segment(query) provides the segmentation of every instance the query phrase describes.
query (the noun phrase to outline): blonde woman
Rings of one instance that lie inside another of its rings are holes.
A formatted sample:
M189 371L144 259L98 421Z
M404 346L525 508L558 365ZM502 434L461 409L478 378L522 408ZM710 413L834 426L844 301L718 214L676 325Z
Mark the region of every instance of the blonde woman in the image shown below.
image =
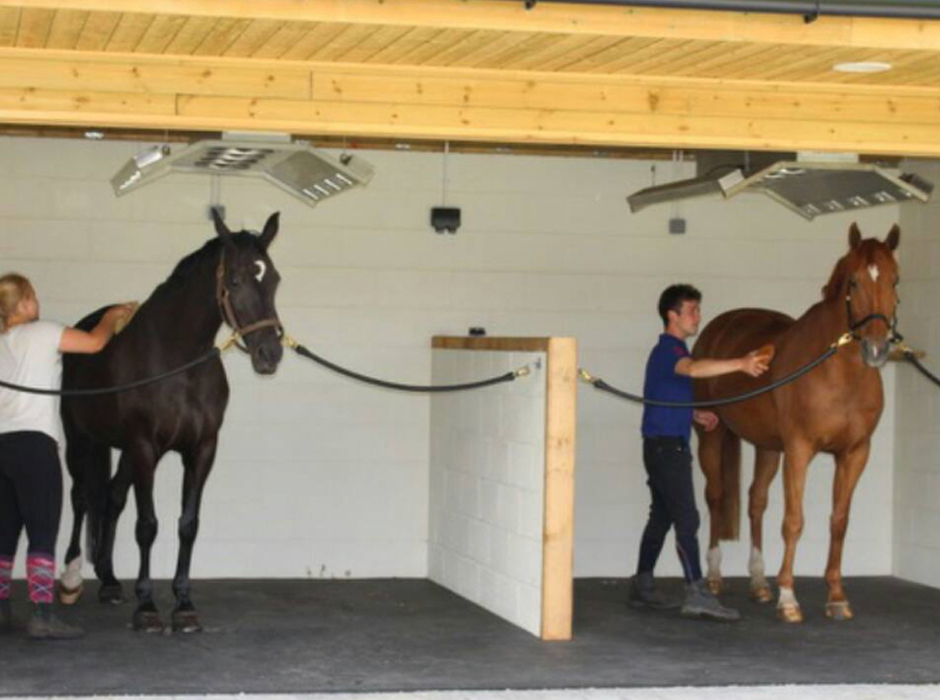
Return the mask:
M55 548L62 503L62 476L58 450L61 434L58 396L27 393L0 387L0 632L11 631L13 624L10 599L13 563L21 531L25 527L28 540L26 564L29 596L34 607L27 628L30 637L40 639L67 639L81 636L84 632L59 620L52 611L55 576ZM39 300L29 279L11 272L0 278L0 379L10 383L32 387L58 389L61 385L61 353L96 353L104 348L115 332L115 327L133 312L134 304L122 304L110 308L96 327L88 332L40 319Z

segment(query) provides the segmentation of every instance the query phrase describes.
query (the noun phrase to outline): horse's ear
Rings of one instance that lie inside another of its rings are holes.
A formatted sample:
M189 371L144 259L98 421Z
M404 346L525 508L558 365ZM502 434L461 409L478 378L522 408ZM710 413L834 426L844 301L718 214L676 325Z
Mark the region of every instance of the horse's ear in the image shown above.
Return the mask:
M268 218L260 237L260 243L263 249L266 250L277 234L279 227L279 212L275 212Z
M219 236L224 238L231 235L231 232L223 221L218 208L213 206L211 210L216 232Z
M862 240L862 236L857 224L858 223L853 222L850 228L849 233L849 241L850 249L854 249L858 247Z
M898 224L895 224L890 231L885 241L887 248L892 251L896 250L899 244L900 234L900 228Z

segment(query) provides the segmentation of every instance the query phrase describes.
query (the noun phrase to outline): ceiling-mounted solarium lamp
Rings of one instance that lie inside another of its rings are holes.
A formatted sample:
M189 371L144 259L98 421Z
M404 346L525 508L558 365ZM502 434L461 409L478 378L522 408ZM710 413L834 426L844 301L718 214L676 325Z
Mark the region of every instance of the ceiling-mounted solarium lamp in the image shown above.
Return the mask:
M292 143L286 140L225 139L198 141L173 153L168 145L151 147L131 158L111 180L115 195L120 196L152 182L172 172L195 173L212 175L261 177L312 206L354 187L366 185L372 178L374 171L371 165L357 156L343 153L338 159L302 143Z
M901 173L894 169L871 163L860 163L854 154L796 153L745 153L714 151L703 151L696 154L697 177L646 188L629 195L627 199L633 213L654 204L720 193L727 199L743 192L756 192L767 195L808 220L820 215L860 209L886 204L897 204L911 201L928 202L934 188L932 183L912 173Z
M928 202L933 190L933 184L912 173L902 174L873 164L782 161L746 177L739 169L719 180L723 194L728 198L745 191L762 192L810 221L820 214L836 213L887 204L897 204L909 201Z

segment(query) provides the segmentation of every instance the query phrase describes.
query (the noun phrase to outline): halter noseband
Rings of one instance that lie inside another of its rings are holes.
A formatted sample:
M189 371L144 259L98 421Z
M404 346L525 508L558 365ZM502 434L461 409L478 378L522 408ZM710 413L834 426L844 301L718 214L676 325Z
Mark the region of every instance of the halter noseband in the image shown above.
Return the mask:
M856 284L854 277L849 280L849 287L845 299L849 333L854 340L862 340L856 331L874 320L882 320L890 330L889 344L903 340L901 335L897 331L897 313L895 312L893 319L889 320L884 314L878 313L871 313L858 321L854 321L854 317L851 306L852 296L852 291Z
M216 289L217 300L221 315L226 324L232 328L234 341L237 347L244 352L248 352L248 348L237 340L243 338L249 334L264 328L273 327L280 337L284 334L282 325L277 317L260 320L244 326L239 326L230 298L230 292L224 283L225 271L225 249L223 245L221 255L216 275L217 284Z

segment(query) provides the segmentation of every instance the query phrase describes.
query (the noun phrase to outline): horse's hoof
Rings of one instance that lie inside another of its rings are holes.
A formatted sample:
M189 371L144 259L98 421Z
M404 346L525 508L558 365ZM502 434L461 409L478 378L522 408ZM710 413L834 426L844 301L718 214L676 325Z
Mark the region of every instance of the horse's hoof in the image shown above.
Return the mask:
M150 610L143 611L139 610L134 613L132 620L132 629L137 632L156 633L162 633L166 627L160 617L158 612Z
M836 621L845 621L853 619L854 614L848 601L839 601L835 602L828 602L826 605L826 615L827 617Z
M102 584L99 589L98 596L99 602L112 604L116 605L121 604L126 602L120 582L113 584Z
M778 618L783 621L789 623L803 623L803 616L801 608L799 605L785 605L778 607L777 614Z
M770 603L773 599L773 594L770 586L766 584L763 585L751 587L750 594L752 600L759 603Z
M707 583L708 587L712 594L716 595L716 596L720 595L723 589L723 584L722 579L714 579L708 578Z
M59 596L60 602L64 605L72 605L78 602L84 591L84 586L81 584L75 588L68 588L60 583L59 590Z
M188 633L201 632L203 628L199 622L198 615L195 610L178 610L173 612L172 617L172 628L174 633Z

